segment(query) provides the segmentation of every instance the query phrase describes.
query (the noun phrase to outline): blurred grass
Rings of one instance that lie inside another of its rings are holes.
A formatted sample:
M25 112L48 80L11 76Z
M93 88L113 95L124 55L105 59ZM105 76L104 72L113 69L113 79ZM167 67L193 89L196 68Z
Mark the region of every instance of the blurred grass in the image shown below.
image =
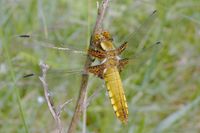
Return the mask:
M106 89L101 90L88 107L87 132L96 132L103 133L107 132L152 133L156 132L161 133L198 133L200 129L199 125L200 121L199 100L200 88L200 44L199 46L200 38L200 1L196 0L186 1L188 0L166 1L157 0L139 1L126 0L122 1L112 1L104 24L106 28L112 33L117 45L130 33L149 16L152 11L156 9L158 11L158 15L150 29L142 41L143 44L152 44L158 41L162 41L162 48L152 53L146 64L134 71L131 65L126 68L122 73L122 77L129 107L129 123L123 126L116 118L111 107L109 99L106 95ZM32 71L39 72L38 62L43 58L51 67L65 69L81 68L84 61L81 55L76 55L40 47L36 41L17 39L15 35L30 33L46 39L53 43L60 45L83 50L87 49L89 33L95 21L96 13L96 2L85 0L81 2L67 0L53 1L17 0L0 0L0 7L0 77L0 132L55 132L55 124L44 100L42 87L37 77L30 79L22 79L21 76L25 73ZM67 105L64 110L61 117L66 131L71 119L78 94L80 81L80 77L78 74L65 77L59 76L49 80L49 84L54 99L57 105L63 103L67 100L72 98L73 102ZM104 84L101 80L90 76L89 89L89 95ZM82 125L80 121L78 130L81 131ZM128 54L135 49L127 49ZM135 42L128 42L130 47Z

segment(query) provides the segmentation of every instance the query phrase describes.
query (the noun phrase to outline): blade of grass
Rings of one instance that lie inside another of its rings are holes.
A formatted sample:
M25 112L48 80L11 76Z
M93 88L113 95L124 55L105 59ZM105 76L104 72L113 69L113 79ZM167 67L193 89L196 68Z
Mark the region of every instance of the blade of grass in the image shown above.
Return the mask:
M160 123L156 128L155 131L155 133L160 133L165 131L163 130L170 128L170 126L178 120L184 117L187 113L188 112L193 108L196 107L198 107L198 104L200 104L200 96L197 97L197 98L192 101L192 102L187 105L184 106L175 112L171 114L166 118L162 121Z
M13 88L13 96L15 96L19 110L20 114L23 124L25 132L28 133L29 131L28 132L28 127L26 122L23 109L21 103L21 101L19 93L19 88L17 88L16 83L17 81L15 77L16 77L12 67L12 65L9 51L8 50L8 45L5 44L7 43L3 44L3 48L5 52L5 56L8 66L10 69L10 73L8 75L10 76L12 81L11 81L13 85L12 84ZM4 40L9 40L8 38Z

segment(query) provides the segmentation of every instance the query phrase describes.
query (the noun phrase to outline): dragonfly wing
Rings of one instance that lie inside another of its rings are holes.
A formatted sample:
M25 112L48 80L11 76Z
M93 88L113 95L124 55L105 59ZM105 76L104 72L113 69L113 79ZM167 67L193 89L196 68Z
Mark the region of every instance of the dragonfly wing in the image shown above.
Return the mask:
M147 47L142 49L141 52L138 53L132 56L130 56L124 59L126 60L124 61L128 60L128 65L127 65L132 72L136 72L137 71L143 66L156 55L157 55L160 50L161 47L162 49L162 44L159 42L157 42Z
M81 68L83 65L86 58L87 51L80 48L80 47L75 48L71 47L76 45L68 45L68 47L67 48L64 44L58 43L52 43L52 42L42 38L41 36L24 34L25 35L20 35L13 37L13 42L12 40L13 47L17 54L18 58L18 62L15 62L22 67L26 65L31 65L38 66L38 64L40 60L44 60L47 64L54 68L68 69L77 68ZM20 61L24 61L21 64Z
M49 48L57 50L69 52L81 54L85 55L87 54L86 51L79 50L74 48L64 47L64 43L53 43L48 40L44 38L37 38L37 36L27 34L24 34L16 36L23 39L22 40L28 39L30 45L32 41L33 44L33 42L40 46L45 48Z
M148 33L155 21L154 21L157 16L157 12L156 10L152 12L146 19L142 24L135 28L135 30L129 34L129 35L125 37L123 41L127 41L128 43L128 53L133 54L131 55L138 53L136 52L140 52L144 47L146 47L144 42L151 36Z
M79 43L78 39L73 43L72 41L71 45L66 46L65 44L57 42L57 41L58 40L50 38L53 40L46 39L39 33L40 34L35 33L30 35L31 34L16 35L12 37L12 50L16 51L16 56L13 60L13 65L16 70L17 68L16 72L19 77L19 84L25 84L23 83L27 82L30 84L32 84L37 82L39 86L40 85L40 81L38 81L38 76L42 75L41 74L41 69L39 66L39 62L42 60L47 64L51 67L50 68L47 73L47 79L49 82L50 86L61 85L61 84L67 86L66 84L69 83L70 85L70 81L79 82L77 80L81 79L82 69L84 67L84 63L86 58L86 50L84 50L83 46L86 47L86 44ZM32 86L37 85L35 84Z
M150 42L152 41L148 41L148 45L145 41L144 43L145 38L150 37L148 33L154 23L158 13L157 12L155 9L146 19L142 24L137 27L134 31L127 36L127 37L123 40L128 42L128 48L122 54L122 56L128 59L128 66L132 72L136 71L150 59L151 59L151 56L157 52L161 45L161 43L156 41L153 43ZM127 66L125 65L127 64L119 66L120 70L124 70L122 69ZM123 61L122 64L124 64Z

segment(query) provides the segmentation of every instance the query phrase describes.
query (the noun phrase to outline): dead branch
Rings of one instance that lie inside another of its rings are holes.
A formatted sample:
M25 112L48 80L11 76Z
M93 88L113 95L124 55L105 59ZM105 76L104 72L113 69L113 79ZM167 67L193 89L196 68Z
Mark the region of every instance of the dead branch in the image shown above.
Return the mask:
M40 62L40 64L39 64L42 70L42 76L39 77L39 78L42 83L44 91L45 99L48 105L48 107L53 117L56 122L57 130L58 128L59 133L62 133L62 127L60 118L60 114L62 110L63 107L70 102L72 101L70 100L66 102L62 105L61 106L59 110L56 109L54 105L53 100L51 98L47 82L46 81L46 74L49 67L48 65L43 63L44 62Z
M68 100L64 103L63 104L58 106L57 113L57 114L60 118L60 114L62 113L62 111L67 104L72 102L72 99Z
M82 76L81 84L80 89L79 96L76 105L74 113L70 124L68 129L68 133L74 133L76 129L77 124L79 120L84 107L84 101L86 100L87 88L88 78L88 74L86 73L85 72ZM108 6L109 0L103 0L101 5L98 8L98 12L95 26L94 27L90 40L90 46L88 47L92 47L92 41L94 33L98 32L100 28L101 29L102 29L102 25L106 10L107 10ZM91 65L92 61L92 60L89 54L85 62L84 69L85 70Z

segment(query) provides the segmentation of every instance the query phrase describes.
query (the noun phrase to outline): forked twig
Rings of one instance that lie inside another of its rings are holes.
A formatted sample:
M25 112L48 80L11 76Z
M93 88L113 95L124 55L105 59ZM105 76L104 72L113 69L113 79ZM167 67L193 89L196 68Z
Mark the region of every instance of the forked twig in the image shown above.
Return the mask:
M84 108L84 102L86 97L87 91L88 75L87 73L83 73L81 83L79 95L76 105L74 113L70 124L68 129L68 133L74 133L82 112ZM92 41L94 33L98 32L100 28L101 30L102 28L102 24L105 14L106 11L108 7L109 0L103 0L101 5L98 8L98 12L95 26L94 27L90 40L90 46L88 47L92 47ZM85 70L91 65L92 61L90 55L88 55L86 60L85 63L84 68Z
M46 75L47 71L49 68L49 66L48 65L43 63L44 62L40 62L40 64L39 64L42 70L42 76L39 77L39 78L42 83L44 91L45 99L48 105L48 107L53 117L56 122L56 125L58 129L59 133L62 133L62 127L60 118L60 114L64 106L70 102L72 101L70 100L69 100L62 105L60 107L58 110L55 108L53 101L51 98L51 96L49 90L48 85L46 81Z
M53 117L56 122L57 128L58 126L59 133L62 133L62 129L61 122L60 118L54 106L53 100L51 99L49 91L47 82L46 81L46 75L47 71L49 68L49 66L48 65L43 63L44 62L40 62L40 64L39 64L42 70L42 76L39 77L39 78L42 83L44 91L46 101L48 105L50 111Z
M58 106L57 113L57 114L60 118L60 115L62 111L67 104L72 102L72 99L71 99L69 100L68 100L64 103L63 104Z

